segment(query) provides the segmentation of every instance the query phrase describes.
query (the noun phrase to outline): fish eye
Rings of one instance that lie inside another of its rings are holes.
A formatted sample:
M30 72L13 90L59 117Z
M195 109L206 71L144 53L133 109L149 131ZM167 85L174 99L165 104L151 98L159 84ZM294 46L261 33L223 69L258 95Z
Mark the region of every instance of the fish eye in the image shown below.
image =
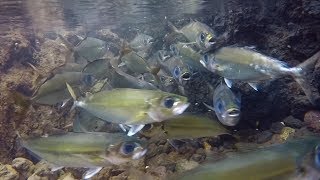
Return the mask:
M175 77L179 77L180 73L180 68L179 67L175 67L173 72Z
M209 58L209 57L206 53L203 57L203 58L206 64L207 62L208 64Z
M123 143L120 150L122 154L127 155L128 155L134 152L134 151L137 146L134 142L125 142L127 143Z
M200 35L200 41L203 42L205 41L205 35L206 34L202 33Z
M143 131L147 131L153 128L153 125L151 124L145 124L145 125L142 130Z
M94 76L89 74L85 75L84 74L83 80L84 84L88 86L92 86L95 80Z
M168 97L164 99L163 105L167 108L169 109L172 108L175 102L175 101L172 97Z

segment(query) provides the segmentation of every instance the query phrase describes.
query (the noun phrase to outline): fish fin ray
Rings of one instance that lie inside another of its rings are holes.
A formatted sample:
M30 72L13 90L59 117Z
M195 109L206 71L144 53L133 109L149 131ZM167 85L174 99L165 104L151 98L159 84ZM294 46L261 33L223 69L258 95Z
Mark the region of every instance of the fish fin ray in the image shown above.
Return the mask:
M174 24L172 22L168 21L168 25L173 31L177 33L181 33L180 30L178 30Z
M258 84L256 83L250 82L252 83L248 83L250 87L251 87L256 91L258 91Z
M215 111L213 106L211 106L205 103L203 103L207 108L213 111Z
M91 178L99 172L101 171L102 167L93 167L91 168L90 168L84 173L82 177L84 178L82 179L90 179Z
M232 82L232 81L226 78L224 78L224 80L226 84L229 88L231 88L233 83Z
M141 130L145 125L143 124L139 125L129 125L130 128L127 134L127 136L131 136L135 134Z
M125 132L127 131L126 127L124 126L126 125L120 124L119 123L119 127Z

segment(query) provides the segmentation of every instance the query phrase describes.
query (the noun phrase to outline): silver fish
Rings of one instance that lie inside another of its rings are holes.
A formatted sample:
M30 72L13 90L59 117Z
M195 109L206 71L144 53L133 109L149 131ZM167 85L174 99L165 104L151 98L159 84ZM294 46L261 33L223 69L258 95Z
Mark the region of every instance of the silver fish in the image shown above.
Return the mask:
M229 88L223 83L221 83L221 84L217 86L214 92L213 99L214 111L216 115L221 123L227 126L234 126L239 122L240 118L241 110L240 112L241 105L241 101L240 97L235 95L230 88Z
M106 121L111 122L116 124L127 125L131 128L128 133L129 137L143 128L145 124L156 122L160 122L169 118L170 117L183 113L189 105L186 97L157 90L134 89L124 88L114 89L110 91L102 91L88 96L79 100L77 100L76 96L71 87L67 84L68 89L74 100L74 106L83 108L94 115Z
M180 29L177 29L173 24L169 22L169 25L175 32L183 34L189 41L189 42L193 43L200 49L204 51L206 51L213 47L213 46L216 42L217 36L215 32L208 26L198 21L190 20L192 21Z
M191 47L185 43L178 42L178 43L170 45L170 49L172 53L176 56L181 56L184 62L186 63L195 69L202 71L206 70L200 62L201 58L202 57L200 53L197 52Z
M259 180L279 178L294 173L301 164L301 159L316 146L320 143L320 138L315 136L313 137L305 137L288 141L282 144L272 146L245 153L239 153L218 161L219 162L210 162L203 164L192 170L181 174L180 176L172 177L172 179L179 180L177 179L190 180L198 179L205 180L211 180L234 179L244 180L251 179Z
M32 98L33 101L40 104L54 105L55 104L71 98L70 94L69 94L65 84L67 82L76 89L76 94L79 94L81 90L85 90L83 88L89 87L93 85L95 79L92 75L80 72L65 72L61 74L57 74L50 79L46 81L41 85L39 87Z
M159 61L159 63L162 69L167 73L171 74L179 83L179 84L184 85L185 81L189 81L191 78L193 74L193 73L190 66L183 61L181 57L177 56L174 56L169 58L164 61Z
M290 68L283 62L269 56L267 56L255 51L251 48L247 47L237 47L231 46L221 48L213 54L205 54L201 60L201 64L209 70L225 78L226 83L230 88L232 85L232 80L240 80L248 83L252 87L256 90L258 90L257 83L261 81L266 80L277 78L281 76L287 75L291 75L299 84L304 91L311 102L315 105L315 100L310 91L310 86L303 75L303 70L299 66Z
M129 43L129 45L133 50L138 51L142 51L146 49L150 48L151 44L152 46L153 40L154 40L152 36L146 35L147 34L138 33L136 37Z
M114 165L114 164L118 165L126 163L133 160L138 159L145 155L146 151L146 143L136 138L117 133L100 133L96 132L78 133L69 132L67 134L23 140L21 145L24 147L37 157L45 160L58 167L75 167L90 168L88 172L84 174L84 178L88 178L100 171L102 167Z

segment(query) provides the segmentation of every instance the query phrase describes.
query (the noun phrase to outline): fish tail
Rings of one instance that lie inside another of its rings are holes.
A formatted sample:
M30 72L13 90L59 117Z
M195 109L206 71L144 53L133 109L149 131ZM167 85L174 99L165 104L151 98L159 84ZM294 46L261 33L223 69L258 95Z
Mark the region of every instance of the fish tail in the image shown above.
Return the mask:
M298 67L293 67L295 68L291 68L291 72L293 77L295 80L300 86L306 95L308 99L312 104L316 106L317 104L317 100L320 97L318 92L311 84L307 79L302 70L302 68Z
M58 36L61 40L64 45L66 46L68 50L73 51L74 51L74 47L71 45L72 44L68 42L62 35L58 34Z
M172 24L169 20L168 22L168 26L175 32L180 33L180 32L173 24L173 22Z
M77 98L75 93L71 86L66 82L66 85L69 92L74 101L74 103L71 109L71 110L75 108L77 100Z
M311 84L307 79L306 76L313 68L314 70L315 65L319 60L320 62L320 51L319 51L316 53L311 57L306 60L302 63L295 67L291 68L290 69L291 73L295 80L300 86L306 95L310 102L314 105L319 105L317 101L319 101L320 96L318 90L314 87Z

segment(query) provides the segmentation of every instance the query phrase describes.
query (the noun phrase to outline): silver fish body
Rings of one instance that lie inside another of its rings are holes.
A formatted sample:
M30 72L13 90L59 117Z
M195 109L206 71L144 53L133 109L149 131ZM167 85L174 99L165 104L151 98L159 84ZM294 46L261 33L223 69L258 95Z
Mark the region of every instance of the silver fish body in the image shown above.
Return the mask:
M37 90L32 99L35 102L41 104L53 105L55 104L71 98L70 94L69 94L65 84L67 81L71 86L75 87L78 95L80 93L81 87L90 87L94 82L95 81L93 76L92 75L80 72L65 72L61 74L57 74L43 83Z
M170 45L170 49L172 53L176 56L181 56L184 62L186 63L195 69L202 71L204 71L206 70L202 65L200 62L202 56L201 55L201 54L197 52L191 47L185 43L182 43L178 42L178 43Z
M274 58L264 55L249 48L243 47L223 47L215 52L214 54L208 55L204 55L201 61L204 66L211 71L218 74L223 77L232 80L239 80L247 82L258 82L262 80L266 80L281 76L286 74L295 75L299 76L301 72L302 68L288 68L286 64Z
M311 103L315 105L317 97L312 91L312 87L303 74L303 64L296 67L288 67L286 63L283 62L269 56L264 55L248 47L239 47L230 46L218 49L214 54L207 55L209 54L204 55L200 62L209 70L225 78L227 84L230 88L232 83L228 80L240 80L249 83L250 86L257 90L256 83L262 81L276 78L287 75L291 75L294 79L300 86L304 92ZM314 61L312 58L310 61Z
M192 21L180 29L178 29L171 24L172 23L169 24L173 30L179 33L182 33L191 43L195 43L199 49L206 51L213 47L213 46L216 42L217 37L215 32L208 26L205 24L198 21L193 21L192 19Z
M146 144L134 137L127 137L126 135L117 133L100 133L96 132L78 133L73 133L71 132L66 134L31 139L23 141L22 145L32 153L54 165L66 167L83 167L88 168L109 166L115 164L119 165L135 159L141 158L146 152L145 146Z
M301 159L316 146L320 143L320 137L304 137L286 142L282 144L276 145L250 152L237 154L222 160L201 165L197 168L173 178L177 180L179 179L188 180L201 179L205 180L236 179L242 180L253 179L258 180L267 179L271 179L294 173L301 162Z
M214 92L213 99L214 110L216 115L221 123L228 126L234 126L239 122L240 118L241 110L240 111L241 105L241 101L240 97L235 95L230 88L229 88L223 83L221 83L221 84L217 86Z
M129 45L133 50L138 51L143 51L147 49L152 45L153 37L146 34L139 33L129 44Z
M110 91L102 91L88 96L80 100L74 102L74 105L82 108L86 110L96 116L106 121L118 124L133 125L147 124L149 123L162 121L172 116L180 114L189 106L189 104L186 97L181 96L157 90L134 89L124 88L119 89L114 89Z
M159 61L159 65L160 64L162 69L167 73L171 74L179 83L179 84L183 85L185 81L189 81L191 78L193 74L192 70L190 66L184 62L180 56L174 56L169 58L164 61Z

